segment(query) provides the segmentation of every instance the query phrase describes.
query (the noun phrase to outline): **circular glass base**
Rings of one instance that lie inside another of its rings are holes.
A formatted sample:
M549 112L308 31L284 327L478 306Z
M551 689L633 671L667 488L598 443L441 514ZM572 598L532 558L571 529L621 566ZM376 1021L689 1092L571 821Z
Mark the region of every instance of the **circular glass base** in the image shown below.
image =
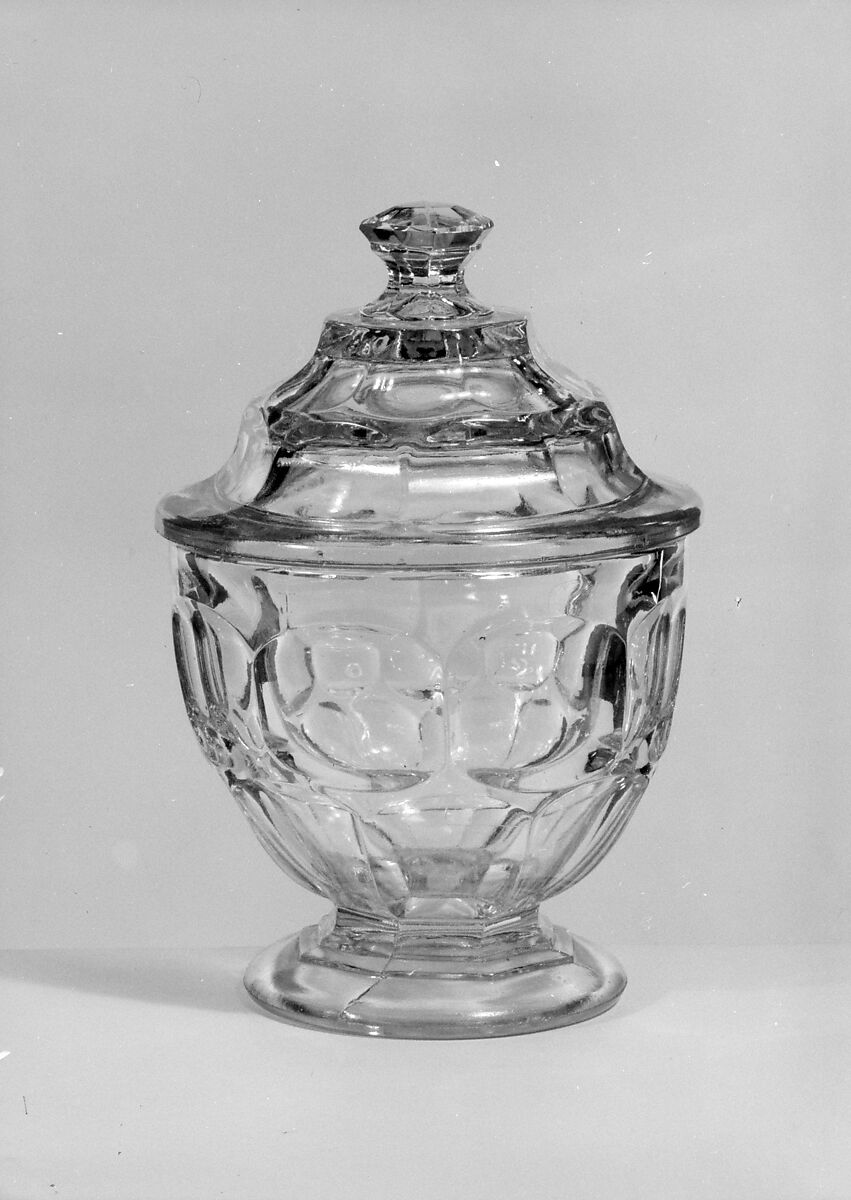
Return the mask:
M243 981L254 1000L275 1016L299 1025L344 1033L401 1038L438 1039L492 1037L529 1033L583 1021L603 1013L615 1003L626 985L625 972L614 957L559 929L553 929L551 947L538 963L524 955L522 963L494 972L477 971L475 961L454 963L451 972L424 963L422 969L393 971L391 961L381 965L368 958L365 967L331 960L315 953L320 931L313 926L264 950L249 964Z

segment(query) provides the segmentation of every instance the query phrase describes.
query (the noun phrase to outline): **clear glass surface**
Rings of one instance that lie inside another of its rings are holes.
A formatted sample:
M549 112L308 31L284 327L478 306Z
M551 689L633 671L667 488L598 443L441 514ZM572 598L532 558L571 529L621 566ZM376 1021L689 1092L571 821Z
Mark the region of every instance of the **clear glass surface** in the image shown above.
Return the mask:
M556 377L532 354L523 317L491 310L468 296L462 264L491 223L458 207L421 205L389 210L361 226L391 271L387 290L361 311L328 318L315 357L298 375L249 407L233 457L216 476L162 501L158 527L176 546L175 648L186 708L202 749L227 783L265 848L292 878L331 899L336 908L323 923L263 952L247 970L247 988L269 1010L304 1024L388 1036L461 1037L523 1032L584 1019L614 1004L626 980L615 960L547 923L538 906L590 872L623 831L667 742L677 688L684 632L683 537L698 524L697 499L685 489L652 481L629 459L600 392L576 379Z

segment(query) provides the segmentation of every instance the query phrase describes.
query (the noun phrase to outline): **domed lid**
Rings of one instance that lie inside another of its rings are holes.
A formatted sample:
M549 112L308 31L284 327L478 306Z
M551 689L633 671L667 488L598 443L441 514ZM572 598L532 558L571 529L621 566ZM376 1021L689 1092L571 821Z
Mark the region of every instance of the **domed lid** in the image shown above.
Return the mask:
M628 457L601 393L591 385L545 368L531 352L525 316L484 306L468 294L463 267L491 228L493 222L459 206L419 204L391 208L361 223L361 229L390 270L385 292L361 309L327 318L314 357L292 378L248 406L233 456L215 476L164 499L158 508L158 530L171 541L210 556L327 567L508 567L515 564L641 553L686 535L699 524L699 501L689 489L650 480Z

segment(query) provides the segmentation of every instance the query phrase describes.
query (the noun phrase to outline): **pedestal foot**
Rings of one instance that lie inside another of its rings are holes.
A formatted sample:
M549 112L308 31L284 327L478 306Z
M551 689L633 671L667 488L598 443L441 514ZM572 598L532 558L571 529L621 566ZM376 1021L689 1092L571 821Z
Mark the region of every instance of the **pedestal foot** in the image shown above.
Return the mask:
M537 960L527 952L512 960L478 959L422 962L418 965L397 948L382 956L373 948L366 954L329 952L322 927L313 926L261 952L246 969L245 984L252 997L273 1015L299 1025L344 1033L401 1038L442 1039L507 1036L538 1031L583 1021L605 1012L616 1002L626 983L625 973L615 958L558 928L547 927L546 943Z

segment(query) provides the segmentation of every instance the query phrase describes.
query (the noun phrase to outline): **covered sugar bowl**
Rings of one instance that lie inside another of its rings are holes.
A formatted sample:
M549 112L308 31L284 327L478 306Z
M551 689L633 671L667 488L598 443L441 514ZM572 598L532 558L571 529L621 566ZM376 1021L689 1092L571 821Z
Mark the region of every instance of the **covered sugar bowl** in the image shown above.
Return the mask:
M228 785L266 850L293 879L334 902L326 919L258 955L245 973L248 990L269 1011L303 1025L371 1035L443 1038L519 1034L583 1020L612 1006L626 981L615 959L551 924L538 912L541 902L572 886L595 866L623 832L666 745L675 701L685 625L683 538L699 524L698 499L686 489L653 481L630 460L600 391L572 377L554 377L530 351L525 317L478 303L464 285L463 264L491 227L491 221L456 205L417 204L390 208L360 226L390 272L385 292L361 309L328 317L313 357L302 370L248 407L233 456L215 476L161 501L157 528L172 544L178 593L172 620L178 669L187 712L203 751Z

